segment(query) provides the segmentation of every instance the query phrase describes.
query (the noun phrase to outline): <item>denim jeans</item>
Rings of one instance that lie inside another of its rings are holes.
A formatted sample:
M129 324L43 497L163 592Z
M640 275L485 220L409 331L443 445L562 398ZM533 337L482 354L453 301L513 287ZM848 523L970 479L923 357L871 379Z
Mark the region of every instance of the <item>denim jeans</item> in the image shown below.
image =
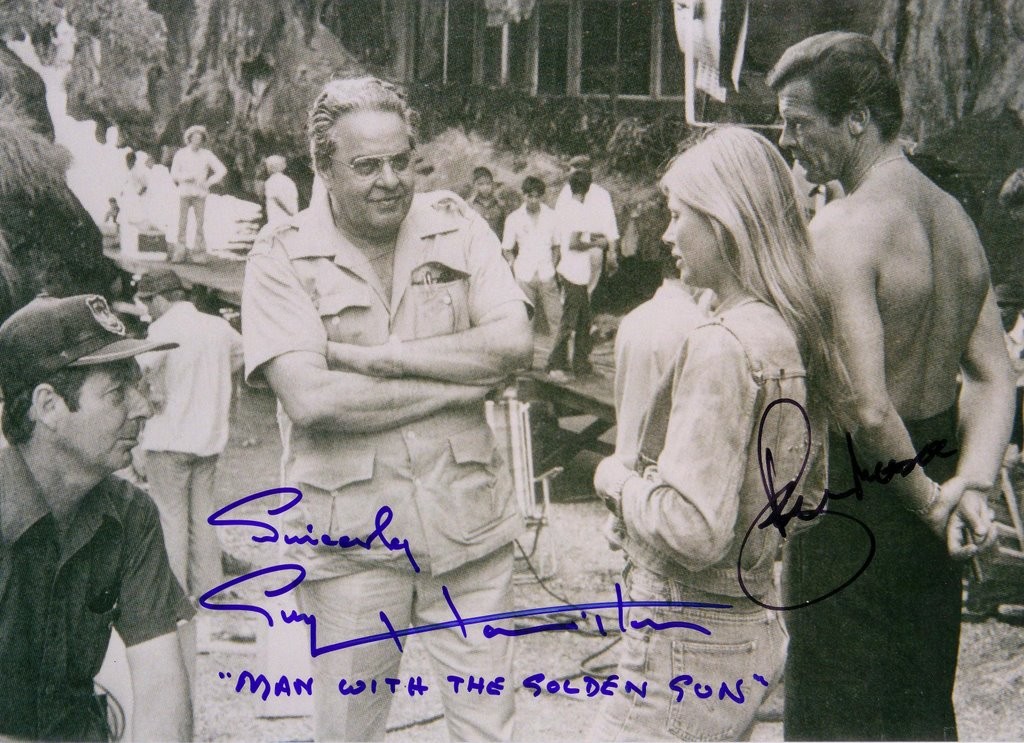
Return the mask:
M322 646L386 631L379 614L383 610L395 629L452 621L454 616L441 591L446 587L461 616L468 618L512 610L512 545L439 576L388 567L366 567L353 574L335 578L304 581L298 588L299 609L317 616L317 645ZM439 685L426 693L441 695L450 740L459 741L506 741L512 738L514 705L512 670L512 639L504 636L484 637L481 625L469 625L465 638L457 627L418 634L433 663ZM409 678L398 674L402 654L391 640L331 651L316 658L313 663L317 689L314 699L315 740L383 740L392 697L389 692L344 696L337 690L340 678L352 685L362 678L368 686L373 678L385 690L383 678ZM505 678L505 690L498 696L454 691L446 676Z
M626 627L618 666L619 686L614 696L604 698L597 720L585 739L598 741L671 740L741 740L749 735L758 707L781 675L789 638L778 615L744 600L723 598L714 601L734 605L732 610L689 608L626 608L625 617ZM628 562L624 574L624 590L629 601L711 601L710 597ZM631 620L663 622L688 621L710 630L710 636L688 628L633 629ZM638 686L648 681L646 698L623 689L627 680Z
M543 316L547 331L546 334L553 337L557 334L560 326L562 313L562 303L559 288L555 279L542 280L535 277L528 282L518 281L520 287L535 309L534 321L535 329L540 316Z

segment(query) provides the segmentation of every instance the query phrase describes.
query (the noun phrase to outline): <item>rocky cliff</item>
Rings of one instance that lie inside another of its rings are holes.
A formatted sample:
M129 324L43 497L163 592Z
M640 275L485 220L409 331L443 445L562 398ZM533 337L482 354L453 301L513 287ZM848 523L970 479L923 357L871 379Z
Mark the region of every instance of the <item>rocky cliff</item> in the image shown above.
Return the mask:
M1018 0L885 0L875 37L898 69L906 118L905 131L921 143L916 153L920 165L945 188L959 197L976 221L991 262L994 280L1024 283L1024 225L996 200L1001 183L1017 168L1024 166L1024 13L1024 4Z
M253 193L259 158L276 151L294 160L305 159L304 112L318 90L332 72L354 69L354 59L319 21L311 3L299 0L105 0L84 10L85 3L69 3L71 20L80 35L69 83L69 111L76 117L118 122L128 145L158 150L161 146L180 147L182 130L195 123L205 124L212 135L210 144L233 172L228 188Z
M42 291L56 297L85 292L104 294L111 298L128 290L127 277L110 261L103 256L100 232L88 213L68 187L65 178L70 160L66 151L53 142L53 126L45 104L45 88L42 78L0 43L0 213L0 321Z

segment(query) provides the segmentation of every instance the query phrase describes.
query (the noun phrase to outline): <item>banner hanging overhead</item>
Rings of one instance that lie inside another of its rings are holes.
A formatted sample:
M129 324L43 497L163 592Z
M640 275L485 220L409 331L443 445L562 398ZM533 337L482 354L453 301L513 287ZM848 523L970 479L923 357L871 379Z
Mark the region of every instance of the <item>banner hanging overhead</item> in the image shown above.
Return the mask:
M697 125L694 102L696 90L701 90L716 100L725 103L727 96L726 82L731 82L733 90L738 90L749 21L749 0L673 0L677 41L684 57L686 115L688 123Z

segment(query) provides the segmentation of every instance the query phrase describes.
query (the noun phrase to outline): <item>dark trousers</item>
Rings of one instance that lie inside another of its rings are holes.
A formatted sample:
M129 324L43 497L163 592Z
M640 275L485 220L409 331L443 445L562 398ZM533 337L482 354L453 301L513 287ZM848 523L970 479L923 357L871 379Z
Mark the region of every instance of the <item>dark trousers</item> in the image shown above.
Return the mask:
M852 499L831 502L829 508L863 522L863 527L848 518L824 515L818 524L793 539L786 552L784 566L786 605L812 600L844 584L865 562L871 545L865 526L873 534L877 551L864 573L843 590L813 605L788 611L785 618L791 637L785 675L784 735L786 740L956 740L957 732L952 697L958 655L961 605L961 565L948 557L945 544L899 502L892 487L867 485L863 501ZM955 409L926 420L906 423L916 450L920 450L929 442L946 438L945 452L957 448ZM852 485L852 476L844 437L830 436L829 491L842 492ZM929 477L941 483L954 474L958 457L935 458L925 469ZM873 470L873 463L859 456L859 466Z
M575 330L572 367L575 372L582 372L589 369L588 359L592 346L590 331L592 321L589 298L586 285L577 285L562 279L564 294L563 310L560 324L547 365L548 370L557 369L568 370L568 349L570 336Z

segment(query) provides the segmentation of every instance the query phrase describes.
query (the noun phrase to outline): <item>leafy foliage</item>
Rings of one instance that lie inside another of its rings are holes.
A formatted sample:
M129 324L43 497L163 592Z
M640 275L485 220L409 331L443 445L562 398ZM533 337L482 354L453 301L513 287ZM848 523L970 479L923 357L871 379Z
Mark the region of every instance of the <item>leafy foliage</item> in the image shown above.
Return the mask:
M563 155L588 154L607 160L613 170L630 175L650 173L672 156L688 131L677 102L611 100L602 98L536 97L517 89L419 84L410 89L410 100L421 113L421 134L424 139L451 127L463 126L491 138L497 147L517 152L536 147Z

